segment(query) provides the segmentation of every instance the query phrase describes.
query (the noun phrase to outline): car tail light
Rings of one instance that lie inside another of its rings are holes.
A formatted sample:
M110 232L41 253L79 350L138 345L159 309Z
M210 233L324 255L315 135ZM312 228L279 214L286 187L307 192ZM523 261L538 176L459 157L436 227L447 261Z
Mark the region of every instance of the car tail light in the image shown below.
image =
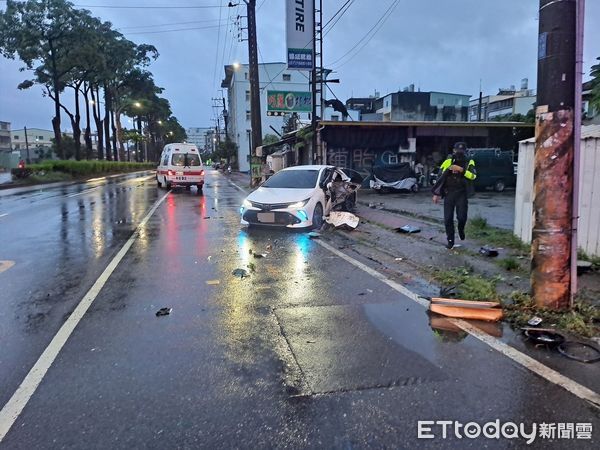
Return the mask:
M201 170L200 175L203 176L204 176L204 170Z
M168 170L167 173L167 175L172 176L176 175L174 174L176 173L172 170Z

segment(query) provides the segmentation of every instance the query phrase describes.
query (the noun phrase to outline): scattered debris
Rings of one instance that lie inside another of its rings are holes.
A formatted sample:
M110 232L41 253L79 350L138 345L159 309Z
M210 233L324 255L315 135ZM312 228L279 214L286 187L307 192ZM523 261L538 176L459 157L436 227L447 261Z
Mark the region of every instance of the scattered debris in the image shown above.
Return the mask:
M234 270L233 269L232 275L233 275L242 279L249 276L247 271L245 269L238 268Z
M321 234L317 232L313 231L308 233L309 238L313 239L318 238L320 238Z
M456 293L456 286L442 286L440 289L439 296L443 298L455 298L457 294Z
M266 246L266 250L268 251L272 250L272 246L273 245L269 244Z
M359 218L355 215L349 212L333 211L327 216L324 221L332 225L336 228L341 228L341 227L353 230L356 229L359 223Z
M538 344L542 344L547 346L552 347L559 345L565 342L565 337L561 334L552 329L528 328L521 328L526 336Z
M316 343L316 341L312 340L307 340L306 343L310 343L311 344Z
M528 325L533 327L538 326L541 322L542 324L543 319L539 317L535 316L530 319L529 319L527 323Z
M406 225L395 229L396 232L403 233L417 233L421 232L421 229L415 226L410 225Z
M600 361L600 350L592 345L586 343L575 341L567 341L558 345L557 350L564 356L579 362L588 363L592 363ZM579 350L580 354L577 353Z
M394 259L396 260L394 261L403 261L403 258L399 257L398 257Z
M482 255L489 257L497 257L499 253L497 249L486 246L484 246L480 248L479 253Z
M254 258L264 258L268 255L265 253L253 253Z
M212 256L209 255L207 258L207 261L211 261Z
M449 317L467 319L474 319L486 321L496 322L502 319L503 313L499 302L474 301L458 299L440 298L432 298L430 305L429 310L438 314Z
M577 263L577 274L580 275L587 272L591 270L593 266L592 262L582 260L578 260Z
M156 316L158 317L163 316L170 315L171 311L172 313L172 308L168 307L163 307L156 312Z
M368 293L373 293L374 291L370 289L366 289Z
M206 216L204 217L202 218L204 219L210 219L210 216Z
M363 296L367 294L365 292L361 292L357 294L359 295L357 296Z
M255 272L256 268L256 266L252 263L248 263L247 266L250 271L251 272Z
M210 285L218 285L220 284L220 280L209 280L205 282L207 283L205 284Z

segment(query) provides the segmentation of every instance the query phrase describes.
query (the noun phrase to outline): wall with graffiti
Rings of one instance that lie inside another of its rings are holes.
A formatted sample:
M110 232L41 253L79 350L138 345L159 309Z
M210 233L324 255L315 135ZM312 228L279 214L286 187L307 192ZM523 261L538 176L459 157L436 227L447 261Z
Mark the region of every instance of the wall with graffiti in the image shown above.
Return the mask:
M390 147L379 149L366 149L356 148L352 149L346 148L327 148L327 164L343 167L351 168L357 170L365 170L369 171L373 166L392 165L407 161L412 161L414 157L412 154L405 154L399 153L397 147Z

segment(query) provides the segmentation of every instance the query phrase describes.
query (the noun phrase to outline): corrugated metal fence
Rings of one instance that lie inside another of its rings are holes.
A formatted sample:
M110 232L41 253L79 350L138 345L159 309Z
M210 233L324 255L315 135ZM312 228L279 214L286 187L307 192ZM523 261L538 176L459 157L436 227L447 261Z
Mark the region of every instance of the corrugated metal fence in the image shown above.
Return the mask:
M600 125L591 125L582 127L580 178L579 196L578 248L583 250L589 255L600 256ZM515 202L515 216L514 233L525 242L531 242L533 218L533 185L535 141L531 139L519 142L519 150L518 171Z

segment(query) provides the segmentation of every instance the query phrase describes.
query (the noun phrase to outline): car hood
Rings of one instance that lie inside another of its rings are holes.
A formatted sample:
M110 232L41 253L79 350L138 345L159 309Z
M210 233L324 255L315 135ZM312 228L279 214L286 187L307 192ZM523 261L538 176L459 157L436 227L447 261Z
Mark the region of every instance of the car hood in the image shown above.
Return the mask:
M316 188L304 189L265 188L260 187L248 196L247 200L255 202L268 204L279 203L290 203L302 201L312 196Z

